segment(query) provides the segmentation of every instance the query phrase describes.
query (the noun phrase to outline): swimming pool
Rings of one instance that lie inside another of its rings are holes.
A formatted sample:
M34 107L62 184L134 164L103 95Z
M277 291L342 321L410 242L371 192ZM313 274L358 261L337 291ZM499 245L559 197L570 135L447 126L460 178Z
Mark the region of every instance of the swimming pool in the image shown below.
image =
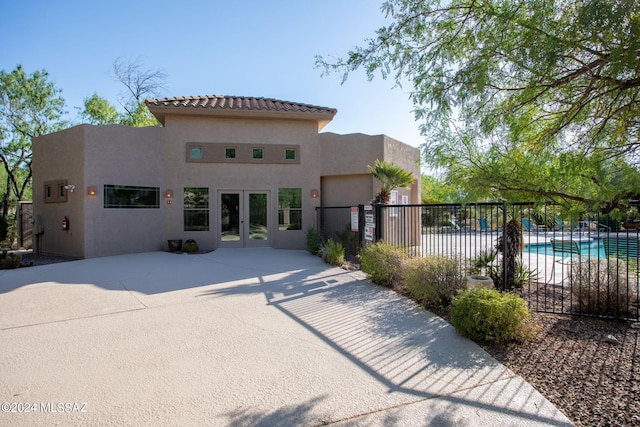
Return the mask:
M606 258L602 239L593 239L591 240L583 240L578 242L581 255L588 257L596 257L604 259ZM531 244L526 244L523 250L524 253L528 253L549 256L554 256L553 251L550 243L533 243ZM567 256L570 254L558 254L557 252L556 256L561 256L565 255Z

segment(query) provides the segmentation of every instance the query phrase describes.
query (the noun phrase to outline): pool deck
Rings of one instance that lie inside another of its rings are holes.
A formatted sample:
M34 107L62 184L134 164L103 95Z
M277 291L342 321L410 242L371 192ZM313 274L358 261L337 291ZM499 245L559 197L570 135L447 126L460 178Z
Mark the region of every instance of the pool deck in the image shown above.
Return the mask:
M447 255L463 254L467 258L472 258L484 251L488 251L495 247L495 242L502 232L492 231L488 232L460 231L458 232L432 233L422 234L422 246L421 253L427 253ZM531 270L536 272L538 276L537 282L560 285L566 281L570 265L558 263L563 257L549 255L532 252L523 252L523 263ZM628 232L566 231L523 231L523 245L543 245L550 244L551 239L573 240L579 242L589 242L609 236L637 237L639 232Z

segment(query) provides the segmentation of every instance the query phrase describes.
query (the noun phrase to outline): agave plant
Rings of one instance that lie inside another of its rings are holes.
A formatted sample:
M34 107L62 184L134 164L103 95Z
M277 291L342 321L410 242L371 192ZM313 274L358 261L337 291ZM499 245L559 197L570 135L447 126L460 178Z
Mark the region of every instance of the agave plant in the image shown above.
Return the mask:
M388 204L390 199L391 191L397 188L409 188L414 180L413 174L406 170L389 162L385 161L376 160L374 167L367 165L368 168L374 177L379 180L381 184L381 188L380 192L376 194L375 199L371 202L382 204Z

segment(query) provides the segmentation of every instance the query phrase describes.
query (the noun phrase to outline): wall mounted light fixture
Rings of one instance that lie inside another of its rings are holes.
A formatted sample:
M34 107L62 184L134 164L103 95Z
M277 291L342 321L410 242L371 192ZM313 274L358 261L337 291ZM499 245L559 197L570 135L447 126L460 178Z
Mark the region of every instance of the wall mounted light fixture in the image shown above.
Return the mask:
M173 190L171 189L166 189L164 194L166 199L166 203L168 204L172 204L173 192Z
M97 190L96 186L92 185L90 186L88 186L87 192L88 196L92 197L96 196L97 192Z
M314 198L314 199L319 197L319 191L316 189L312 189L311 192L311 197Z

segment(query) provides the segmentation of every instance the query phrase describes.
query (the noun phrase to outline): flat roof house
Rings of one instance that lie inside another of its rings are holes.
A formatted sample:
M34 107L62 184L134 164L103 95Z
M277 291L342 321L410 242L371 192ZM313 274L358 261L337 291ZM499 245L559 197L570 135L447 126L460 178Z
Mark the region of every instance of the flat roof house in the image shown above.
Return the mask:
M390 161L412 172L417 179L412 189L398 190L411 203L419 203L419 150L384 135L378 135L319 133L335 116L336 109L264 98L215 96L151 99L145 103L163 127L135 128L119 125L97 126L84 124L33 139L33 191L35 250L43 253L85 258L167 249L168 239L195 239L203 251L224 247L268 246L275 248L306 248L305 231L316 226L316 206L356 205L369 202L380 187L366 168L378 159Z

